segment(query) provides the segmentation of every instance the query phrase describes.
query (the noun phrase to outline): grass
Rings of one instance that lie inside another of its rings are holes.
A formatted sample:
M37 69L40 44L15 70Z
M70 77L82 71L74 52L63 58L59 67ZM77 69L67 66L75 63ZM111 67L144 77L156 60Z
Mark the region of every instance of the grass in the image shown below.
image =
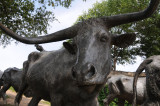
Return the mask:
M14 92L15 92L14 88L12 86L8 89L10 90Z
M46 104L50 104L50 102L46 101L41 101Z

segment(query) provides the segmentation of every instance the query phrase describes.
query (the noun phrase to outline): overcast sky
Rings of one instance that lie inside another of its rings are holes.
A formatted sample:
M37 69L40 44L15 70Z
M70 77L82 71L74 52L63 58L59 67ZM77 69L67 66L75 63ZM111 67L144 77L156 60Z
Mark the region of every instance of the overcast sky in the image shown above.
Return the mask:
M83 12L88 10L89 7L90 9L95 2L96 4L96 1L100 1L99 2L102 0L87 0L86 2L82 2L82 0L76 0L70 5L72 6L68 9L62 8L63 7L58 7L54 10L55 16L59 21L60 22L55 22L51 23L51 28L48 29L49 34L54 32L71 26L75 22L79 15L81 15ZM28 59L27 58L30 52L36 51L34 45L28 45L20 43L19 42L17 46L15 43L11 43L11 45L9 45L5 48L4 49L1 45L0 48L0 70L4 71L6 69L10 67L13 67L22 68L23 62ZM142 58L138 58L137 63L133 65L123 65L125 66L119 65L117 66L117 70L130 71L135 71L138 66L142 60L140 59ZM56 43L52 43L42 44L45 50L51 51L52 50L56 50L62 47L62 42L54 42Z

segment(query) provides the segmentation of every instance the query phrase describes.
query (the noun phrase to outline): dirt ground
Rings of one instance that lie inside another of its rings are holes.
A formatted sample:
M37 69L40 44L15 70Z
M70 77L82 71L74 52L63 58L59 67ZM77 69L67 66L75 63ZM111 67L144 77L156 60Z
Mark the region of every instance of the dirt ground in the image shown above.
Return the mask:
M7 104L6 105L3 103L3 99L1 97L0 102L0 106L10 106L14 106L14 101L16 94L17 93L10 90L8 90L6 94L8 95L7 102ZM27 106L27 105L31 99L32 98L26 98L24 95L20 104L20 106ZM41 100L41 102L37 105L40 106L50 106L50 104L47 104L45 101Z

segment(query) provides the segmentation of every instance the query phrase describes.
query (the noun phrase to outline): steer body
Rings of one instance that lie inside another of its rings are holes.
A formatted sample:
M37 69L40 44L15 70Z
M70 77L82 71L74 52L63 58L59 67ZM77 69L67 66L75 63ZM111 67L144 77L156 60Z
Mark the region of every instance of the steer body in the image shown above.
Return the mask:
M104 101L106 106L109 106L110 102L114 100L112 99L118 98L119 104L119 105L124 106L124 103L126 99L129 103L132 103L133 99L133 82L134 76L133 78L134 72L130 72L129 71L127 76L127 73L123 72L123 74L121 71L121 73L118 71L114 71L116 72L111 72L108 77L107 83L109 91L109 95L107 97ZM146 79L145 74L142 74L140 78L138 80L137 85L138 83L137 88L137 104L143 104L147 97L146 92L146 87L145 89L146 83ZM130 76L128 75L132 75L133 76Z

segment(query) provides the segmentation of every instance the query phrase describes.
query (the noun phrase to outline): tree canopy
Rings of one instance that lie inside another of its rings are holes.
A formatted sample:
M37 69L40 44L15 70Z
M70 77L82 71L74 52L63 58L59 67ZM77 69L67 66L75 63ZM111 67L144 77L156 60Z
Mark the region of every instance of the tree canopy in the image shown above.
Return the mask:
M46 34L47 32L47 30L51 22L55 20L54 14L54 10L53 9L58 6L61 6L67 8L72 4L70 3L74 0L0 0L0 22L7 27L20 35L28 37L32 37L43 34L43 33ZM6 45L10 43L11 40L12 39L0 31L0 45L6 46ZM86 0L82 0L84 1Z
M160 45L159 40L160 42L160 35L159 37L160 32L159 25L160 17L160 13L159 15L160 8L158 8L158 12L156 12L153 16L149 18L138 22L132 23L127 24L118 26L111 29L111 32L116 34L129 33L135 32L137 36L137 39L134 45L124 49L125 48L118 48L114 46L112 48L113 53L112 55L114 59L113 61L114 65L116 63L121 64L128 63L132 63L136 62L134 61L137 55L144 57L148 57L152 55L156 55L156 54L160 53ZM93 7L86 12L85 12L80 16L79 17L77 21L82 21L89 18L105 16L109 16L119 14L135 12L140 11L144 9L148 6L150 0L105 0L101 2L96 2Z

